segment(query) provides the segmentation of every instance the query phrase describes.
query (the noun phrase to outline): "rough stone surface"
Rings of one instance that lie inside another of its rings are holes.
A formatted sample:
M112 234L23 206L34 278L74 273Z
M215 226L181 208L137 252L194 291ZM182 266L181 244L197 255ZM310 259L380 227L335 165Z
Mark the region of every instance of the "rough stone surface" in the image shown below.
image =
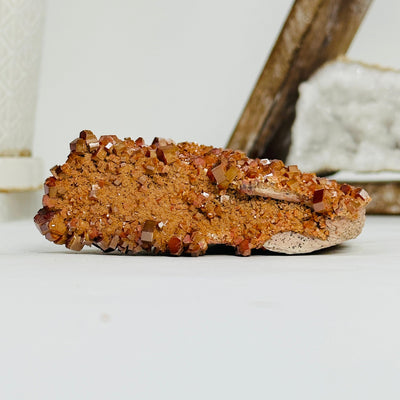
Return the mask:
M366 65L341 59L335 62L328 63L319 70L307 81L300 86L300 96L296 106L296 119L292 129L292 143L287 160L288 163L297 163L302 170L319 173L342 170L357 171L378 171L385 170L400 171L400 72Z
M142 138L121 140L112 135L102 136L98 139L89 131L84 131L70 145L71 151L65 164L51 168L52 176L46 179L44 187L43 206L34 219L39 231L50 241L76 251L92 244L105 252L116 250L126 254L161 254L180 255L185 253L195 256L205 254L209 245L220 244L235 247L237 255L249 256L253 249L262 249L269 240L282 233L293 232L311 240L317 239L329 246L356 236L360 231L359 216L364 213L370 199L367 193L361 189L302 172L294 165L286 166L280 160L250 159L243 152L186 142L177 144L157 137L151 145L146 145ZM340 220L354 227L351 235L345 233L337 235L333 231ZM297 251L308 252L314 248L303 246ZM282 240L284 247L293 245ZM277 247L274 251L283 251Z

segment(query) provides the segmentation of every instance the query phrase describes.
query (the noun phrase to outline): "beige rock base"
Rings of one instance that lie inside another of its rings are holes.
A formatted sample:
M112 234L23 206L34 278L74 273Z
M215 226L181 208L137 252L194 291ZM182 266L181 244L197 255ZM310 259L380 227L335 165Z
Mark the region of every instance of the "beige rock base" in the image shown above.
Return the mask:
M365 222L365 212L362 212L359 216L357 220L353 221L344 218L340 218L333 221L329 220L327 222L330 234L327 240L323 240L316 238L311 238L301 234L293 232L282 232L275 235L264 244L264 248L271 251L289 254L296 254L309 253L339 244L347 240L355 238L360 234Z

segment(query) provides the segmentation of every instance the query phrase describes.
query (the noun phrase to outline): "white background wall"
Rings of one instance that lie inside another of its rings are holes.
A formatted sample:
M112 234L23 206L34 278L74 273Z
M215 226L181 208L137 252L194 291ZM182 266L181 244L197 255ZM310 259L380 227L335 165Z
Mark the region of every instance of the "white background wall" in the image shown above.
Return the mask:
M177 141L188 140L223 146L229 137L263 66L283 22L292 4L292 0L211 0L195 1L173 0L49 0L45 29L42 68L36 126L34 154L43 158L47 169L64 161L69 150L68 144L83 129L91 129L98 135L109 133L133 137L142 136L148 141L154 136L170 137ZM399 40L400 36L400 0L375 0L348 54L355 59L400 68Z

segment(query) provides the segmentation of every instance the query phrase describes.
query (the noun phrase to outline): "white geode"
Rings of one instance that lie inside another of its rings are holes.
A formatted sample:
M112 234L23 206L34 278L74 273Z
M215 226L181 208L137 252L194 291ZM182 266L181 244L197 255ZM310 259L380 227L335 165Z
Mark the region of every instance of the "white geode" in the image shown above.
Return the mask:
M299 165L302 170L318 172L342 170L358 171L362 172L387 170L400 171L400 72L371 66L341 59L327 64L319 70L307 81L299 87L300 95L296 108L296 118L292 130L292 144L286 163Z

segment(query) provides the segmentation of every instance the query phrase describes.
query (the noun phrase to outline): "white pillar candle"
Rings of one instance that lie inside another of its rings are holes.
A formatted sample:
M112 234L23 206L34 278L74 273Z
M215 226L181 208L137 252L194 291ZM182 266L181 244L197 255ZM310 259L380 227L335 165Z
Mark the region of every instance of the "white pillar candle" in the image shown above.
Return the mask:
M9 194L37 189L42 179L41 160L31 157L31 152L33 139L42 42L43 21L45 4L44 0L0 0L0 167L0 205L1 209L0 220L5 220L7 215L18 215L17 209L21 206L21 217L28 208L27 205L9 201Z

